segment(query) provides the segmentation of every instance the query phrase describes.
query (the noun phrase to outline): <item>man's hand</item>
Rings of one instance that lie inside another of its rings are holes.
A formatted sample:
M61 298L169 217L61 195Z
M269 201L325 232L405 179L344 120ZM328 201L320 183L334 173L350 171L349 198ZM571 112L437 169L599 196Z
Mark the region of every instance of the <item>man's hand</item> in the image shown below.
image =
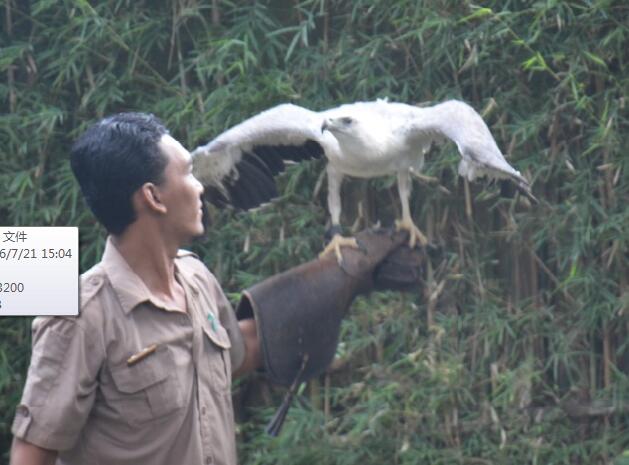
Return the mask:
M33 444L14 437L11 452L10 465L54 465L57 457L57 451L42 448Z

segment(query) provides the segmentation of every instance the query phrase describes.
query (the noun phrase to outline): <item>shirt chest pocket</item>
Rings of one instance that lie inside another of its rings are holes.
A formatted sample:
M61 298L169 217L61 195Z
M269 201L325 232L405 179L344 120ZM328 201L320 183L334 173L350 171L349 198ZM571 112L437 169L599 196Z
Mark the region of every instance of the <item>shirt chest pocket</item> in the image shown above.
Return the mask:
M205 366L208 375L211 379L210 385L215 391L223 393L231 393L231 363L229 350L232 346L227 332L222 326L216 325L213 327L207 325L203 325L203 339L206 346L204 352L207 359Z
M133 365L121 364L110 369L113 385L107 392L108 402L113 410L132 425L138 425L165 417L177 411L183 407L183 394L176 376L176 369L173 357L166 347L161 346L153 353Z

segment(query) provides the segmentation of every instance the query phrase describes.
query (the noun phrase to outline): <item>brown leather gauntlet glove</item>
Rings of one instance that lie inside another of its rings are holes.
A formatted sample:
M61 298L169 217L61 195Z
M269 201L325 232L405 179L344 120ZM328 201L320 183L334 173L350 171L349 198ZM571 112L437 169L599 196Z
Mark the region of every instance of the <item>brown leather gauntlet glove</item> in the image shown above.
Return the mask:
M404 233L395 233L388 229L368 229L356 234L360 249L342 248L343 262L340 266L333 255L311 261L269 278L244 291L237 309L238 319L255 317L258 334L267 374L273 382L291 386L284 403L267 429L270 434L276 435L279 431L294 392L300 383L324 372L332 360L336 351L341 322L354 298L375 289L411 290L420 284L425 255L421 249L409 249L405 244L408 236Z

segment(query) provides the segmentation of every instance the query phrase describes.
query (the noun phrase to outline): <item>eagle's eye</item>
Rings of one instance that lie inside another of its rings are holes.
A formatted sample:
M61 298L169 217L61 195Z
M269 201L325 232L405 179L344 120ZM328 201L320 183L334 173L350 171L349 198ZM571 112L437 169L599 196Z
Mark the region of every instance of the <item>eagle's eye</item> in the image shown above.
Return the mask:
M352 118L348 117L343 117L342 119L341 117L341 121L344 125L348 125L352 124L353 120Z

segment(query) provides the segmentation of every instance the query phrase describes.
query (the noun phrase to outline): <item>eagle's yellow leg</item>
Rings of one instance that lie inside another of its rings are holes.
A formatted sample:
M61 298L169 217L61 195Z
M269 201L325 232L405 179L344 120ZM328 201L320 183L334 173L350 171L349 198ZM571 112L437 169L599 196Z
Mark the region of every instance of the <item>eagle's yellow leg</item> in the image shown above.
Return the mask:
M409 170L403 170L398 172L398 187L402 208L402 219L396 221L396 230L406 230L409 234L409 245L412 249L418 242L423 248L429 243L426 237L414 223L410 215L409 200L411 189Z
M341 247L345 247L360 248L355 238L353 237L344 237L339 234L335 234L330 241L319 255L319 258L322 258L331 253L334 252L338 263L341 264L343 260L341 251Z
M407 219L396 220L396 230L404 230L408 231L409 235L409 247L413 249L418 242L424 248L428 243L428 239L426 237L414 223L410 217L406 218Z

